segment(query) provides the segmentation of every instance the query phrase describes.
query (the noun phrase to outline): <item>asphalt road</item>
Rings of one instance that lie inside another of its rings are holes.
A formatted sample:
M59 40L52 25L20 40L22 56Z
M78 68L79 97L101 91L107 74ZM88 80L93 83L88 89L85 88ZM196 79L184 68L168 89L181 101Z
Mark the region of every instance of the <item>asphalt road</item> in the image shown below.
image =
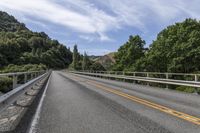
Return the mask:
M152 87L114 81L92 77L84 76L61 72L54 71L50 77L45 96L41 105L41 109L38 110L38 115L34 124L32 124L33 132L42 133L200 133L200 96L155 88Z

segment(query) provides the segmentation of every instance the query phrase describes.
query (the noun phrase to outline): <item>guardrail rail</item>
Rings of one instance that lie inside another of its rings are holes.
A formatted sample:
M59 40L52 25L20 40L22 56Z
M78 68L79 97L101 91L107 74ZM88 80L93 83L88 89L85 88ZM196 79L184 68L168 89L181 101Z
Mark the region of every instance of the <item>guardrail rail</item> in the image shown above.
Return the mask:
M33 79L46 72L47 71L32 71L28 72L22 72L10 73L6 73L0 74L0 77L11 77L13 81L12 88L13 86L13 89L19 86L20 85L19 82L19 77L22 76L24 80L23 83L25 83Z
M0 97L0 113L10 105L16 101L17 101L19 97L28 91L31 87L32 86L37 83L44 78L50 75L51 71L36 71L32 72L24 72L12 73L0 74L0 77L10 76L13 77L13 90L10 91L6 93L1 96ZM21 76L19 75L24 75L24 84L20 85L21 86L16 87L18 82L18 76ZM28 75L30 75L30 78L28 78Z
M119 79L137 81L142 81L147 82L147 84L151 82L152 83L153 83L165 84L167 89L168 87L168 85L172 85L185 86L192 87L196 88L196 93L197 91L197 89L200 88L200 82L199 80L200 74L196 74L178 73L166 73L148 72L132 72L114 71L69 71L72 73L84 75L99 77L106 78Z

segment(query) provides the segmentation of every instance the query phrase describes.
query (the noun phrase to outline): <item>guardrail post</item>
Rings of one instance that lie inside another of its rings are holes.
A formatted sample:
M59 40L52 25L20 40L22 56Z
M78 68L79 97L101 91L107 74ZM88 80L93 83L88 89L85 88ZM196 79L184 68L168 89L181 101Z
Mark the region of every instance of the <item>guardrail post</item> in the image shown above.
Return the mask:
M169 74L167 73L165 75L167 80L168 78L169 80ZM169 89L169 87L167 83L166 85L166 89Z
M111 74L111 72L109 71L104 73L104 74L108 74L108 79L112 79L109 77Z
M92 72L94 73L94 77L96 77L96 71Z
M31 73L31 81L33 78L33 73Z
M101 78L101 76L102 72L100 70L99 74L99 78Z
M34 76L35 79L37 77L37 73L35 71Z
M196 73L195 76L195 82L198 82L198 77ZM198 94L198 89L199 88L195 87L195 93Z
M28 82L27 81L27 74L25 72L24 77L24 83Z
M17 75L13 75L13 89L17 87L18 78Z
M149 73L146 73L146 77L148 78L149 77ZM148 87L149 86L149 82L147 82Z
M125 72L123 70L123 76L125 76ZM125 77L123 81L126 82L126 81Z
M149 77L149 73L145 74L148 76L146 77Z
M100 79L101 77L102 72L100 70L99 73L100 74L99 77Z
M198 82L198 77L195 73L195 82Z
M113 74L118 75L118 72L117 71ZM115 80L118 80L116 77Z
M135 72L133 72L133 77L135 77ZM133 83L136 83L135 79L134 81L133 79Z

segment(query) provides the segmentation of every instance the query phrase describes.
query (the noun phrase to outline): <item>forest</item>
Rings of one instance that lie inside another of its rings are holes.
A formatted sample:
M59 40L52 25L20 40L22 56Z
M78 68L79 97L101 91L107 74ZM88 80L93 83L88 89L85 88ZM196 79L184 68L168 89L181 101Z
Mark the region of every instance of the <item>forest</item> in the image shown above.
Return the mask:
M185 21L169 26L160 32L157 36L156 40L152 42L152 43L149 47L145 47L145 41L138 35L134 36L130 36L128 41L118 49L118 50L115 54L116 63L113 65L112 70L123 71L136 71L159 72L163 72L186 73L198 73L200 70L200 22L194 19L186 19Z
M52 40L46 33L42 32L33 32L26 27L25 24L18 22L13 16L9 15L5 12L0 12L0 72L5 72L24 71L36 69L61 69L68 68L78 70L103 70L126 71L138 71L161 72L191 73L197 73L200 69L200 22L194 19L187 19L182 22L176 23L162 30L157 36L150 46L146 46L145 40L144 40L138 35L131 35L125 44L122 45L114 55L115 63L108 69L104 68L101 63L91 60L85 52L83 55L78 52L78 47L76 44L72 52L65 45L61 44L56 40Z
M18 22L14 17L10 15L5 12L0 12L0 73L20 72L29 71L37 71L51 69L62 69L66 68L71 64L72 60L72 52L65 45L61 44L56 40L52 40L46 33L42 32L38 33L39 32L33 32L26 27L25 24ZM0 77L0 92L9 92L12 88L12 78L6 77Z
M185 21L177 23L173 25L169 26L161 31L157 36L157 37L148 48L145 42L139 35L134 35L136 36L131 35L126 43L122 45L114 55L115 63L107 70L118 71L129 71L152 72L163 72L186 73L198 73L200 69L200 22L194 19L186 19ZM97 64L92 63L88 58L87 54L81 55L78 52L77 46L75 46L73 53L73 62L70 67L76 70L106 70L102 66L102 64L96 63ZM99 69L94 69L97 67Z
M61 44L56 40L52 40L46 33L42 32L38 33L39 32L33 32L26 27L25 24L18 22L14 17L9 15L5 12L0 12L0 67L0 72L7 72L26 71L30 70L51 69L62 69L68 67L70 63L71 65L72 59L72 53L69 48L68 48L62 44Z
M72 51L64 45L55 40L51 39L45 32L34 32L28 29L24 24L19 22L12 16L4 12L0 12L0 73L16 72L23 71L36 71L50 69L62 69L90 71L129 71L152 72L162 72L185 73L199 73L200 69L200 22L195 19L187 19L182 22L179 22L169 26L164 29L158 34L156 39L148 46L143 38L138 35L130 35L129 40L119 47L118 51L113 53L115 62L109 67L105 68L103 64L90 58L85 51L85 54L80 54L78 50L78 45L74 45L73 51ZM4 80L0 79L0 82L5 82Z

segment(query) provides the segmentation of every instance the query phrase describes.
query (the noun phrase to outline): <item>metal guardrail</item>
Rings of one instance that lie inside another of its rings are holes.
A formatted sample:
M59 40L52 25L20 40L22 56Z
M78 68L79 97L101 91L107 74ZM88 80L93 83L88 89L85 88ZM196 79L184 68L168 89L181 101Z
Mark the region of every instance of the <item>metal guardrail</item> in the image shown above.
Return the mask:
M136 72L107 72L103 71L93 72L89 72L73 71L69 71L72 73L86 75L90 76L103 77L109 78L122 79L127 80L140 81L156 83L166 84L167 85L166 88L168 88L168 85L175 85L186 86L191 87L200 88L200 81L198 81L200 74L191 74L173 73L160 73ZM170 80L169 75L176 75L189 76L193 76L193 79L195 80L183 80L171 79ZM165 75L165 78L160 78L150 77L150 74L158 74ZM141 74L141 73L145 75L143 76L137 76L137 74ZM132 76L128 75L125 74L130 73L134 74Z
M0 77L11 77L13 81L12 80L13 84L12 82L12 87L13 89L17 87L18 87L19 83L18 85L19 76L23 76L24 80L23 83L25 83L33 79L46 72L47 71L31 71L29 72L22 72L10 73L6 73L0 74Z
M29 89L30 89L30 85L31 86L39 81L45 77L49 75L50 72L46 72L46 74L44 70L42 74L37 77L20 86L5 94L1 96L0 97L0 113L10 105L16 101L17 101L18 98L22 95ZM16 75L18 75L30 73L31 72L26 72L28 73L16 73L18 74L14 73L15 76ZM0 76L5 75L7 76L8 74L0 74L2 75ZM13 74L9 74L10 75L14 75Z
M81 72L85 72L94 73L107 74L122 75L137 76L148 77L152 77L150 76L154 77L155 75L159 76L164 77L167 79L171 78L169 77L178 76L187 76L192 78L192 80L197 81L199 80L200 76L200 74L186 73L167 73L151 72L134 72L118 71L78 71Z

